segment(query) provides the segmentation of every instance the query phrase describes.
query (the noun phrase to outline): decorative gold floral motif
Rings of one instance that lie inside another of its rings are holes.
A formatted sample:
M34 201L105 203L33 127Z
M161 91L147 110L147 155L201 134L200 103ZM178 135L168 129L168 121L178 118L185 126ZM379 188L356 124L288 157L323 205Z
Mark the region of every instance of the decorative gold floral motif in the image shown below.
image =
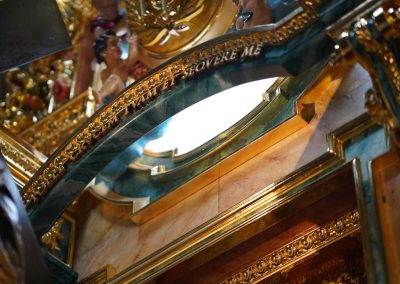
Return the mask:
M50 230L50 231L44 234L41 239L42 244L46 247L53 251L60 250L58 242L64 239L64 237L62 233L61 232L62 226L64 222L64 218L63 220L62 218L55 222L55 223Z
M91 117L89 123L73 137L40 169L36 175L25 188L22 196L25 206L38 202L52 187L55 183L65 173L68 162L77 160L103 136L118 125L123 117L130 115L133 111L141 109L165 92L176 85L177 79L182 79L183 74L188 73L199 60L206 60L213 56L223 56L226 49L233 50L241 50L259 45L261 46L281 43L309 25L319 17L314 8L320 4L321 0L301 1L303 11L275 29L262 32L254 32L249 34L228 38L212 46L208 46L193 52L184 57L177 60L151 74L145 79L134 85L95 115ZM51 175L45 174L46 170L51 172Z
M324 226L317 228L311 232L301 237L279 249L257 261L239 272L227 278L220 282L221 284L248 283L263 279L274 272L291 264L336 241L341 238L359 230L359 213L356 211L352 211Z

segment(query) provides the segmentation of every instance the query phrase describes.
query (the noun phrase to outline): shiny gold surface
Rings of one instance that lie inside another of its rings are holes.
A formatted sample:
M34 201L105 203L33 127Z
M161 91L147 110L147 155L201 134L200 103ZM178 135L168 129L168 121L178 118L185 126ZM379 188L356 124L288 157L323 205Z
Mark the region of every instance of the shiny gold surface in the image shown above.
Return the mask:
M179 59L156 71L143 80L133 86L112 102L94 115L90 120L90 123L67 141L66 145L59 149L56 155L43 166L31 180L24 190L23 199L25 207L38 202L43 198L56 182L65 172L67 164L76 160L95 144L98 139L116 127L120 122L123 117L129 115L132 111L141 109L169 88L174 86L176 78L181 77L185 74L189 74L199 60L204 60L216 56L222 57L227 50L240 50L252 48L257 45L278 44L288 39L296 33L302 30L318 18L315 7L319 5L321 1L320 0L301 2L303 6L303 11L295 16L291 19L275 28L264 32L255 32L220 42L213 46L204 48L199 51L195 51L182 58Z
M246 283L256 283L272 275L273 274L286 269L301 261L308 256L315 253L325 247L359 230L360 226L359 221L359 215L357 211L352 211L326 225L317 228L301 236L295 240L283 246L275 251L247 266L240 271L228 277L219 283L221 284Z
M180 53L201 42L210 39L211 33L215 36L226 33L232 26L238 9L231 0L194 0L184 1L180 0L164 1L160 0L148 1L126 0L125 3L128 13L128 18L133 29L138 35L142 44L142 51L148 57L143 60L150 66L156 65L152 61L158 62L158 63Z
M67 260L67 264L71 267L73 266L74 254L75 250L76 232L76 220L67 212L62 215L61 219L63 219L71 224L71 228L70 233L68 245Z

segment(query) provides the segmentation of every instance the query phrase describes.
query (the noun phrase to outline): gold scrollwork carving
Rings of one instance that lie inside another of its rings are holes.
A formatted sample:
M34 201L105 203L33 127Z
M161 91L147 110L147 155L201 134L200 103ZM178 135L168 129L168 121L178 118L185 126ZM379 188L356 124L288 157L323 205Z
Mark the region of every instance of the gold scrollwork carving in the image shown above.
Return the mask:
M254 47L254 44L264 45L281 43L309 25L317 19L318 15L315 9L322 1L320 0L310 0L301 2L304 10L291 19L279 26L274 30L269 30L262 32L256 32L238 37L231 38L212 46L197 50L153 73L145 79L127 90L119 97L115 99L112 103L90 118L92 120L73 137L68 142L63 148L61 148L53 158L47 162L45 166L39 170L37 175L30 182L26 187L22 196L25 206L39 202L40 199L45 196L54 184L64 173L67 165L70 161L74 161L78 159L89 149L95 144L97 140L119 124L122 117L130 114L135 110L140 110L164 92L176 85L176 79L183 76L184 73L189 73L198 60L206 60L213 56L223 56L226 48L231 48L239 50L246 48ZM49 180L44 173L46 168L54 169L56 174ZM82 134L85 138L85 143L82 143Z
M15 182L21 187L25 185L34 174L40 167L43 163L46 158L45 156L41 155L41 153L33 151L30 146L13 134L5 129L0 129L0 149L7 162L7 166L8 165L12 173Z
M19 166L25 171L32 176L39 168L40 164L38 164L30 160L24 155L14 147L10 144L3 140L0 140L0 148L2 153L8 161L11 161Z
M359 213L356 211L352 211L324 226L316 228L312 231L279 249L264 257L240 271L218 283L221 284L248 283L252 283L257 280L261 280L277 271L302 259L316 251L352 233L359 230Z

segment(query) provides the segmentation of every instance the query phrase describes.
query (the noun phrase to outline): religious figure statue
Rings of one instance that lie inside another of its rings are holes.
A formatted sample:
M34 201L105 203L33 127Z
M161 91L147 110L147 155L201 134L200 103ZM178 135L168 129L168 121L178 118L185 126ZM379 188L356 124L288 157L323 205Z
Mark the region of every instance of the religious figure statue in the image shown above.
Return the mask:
M102 83L99 75L103 73L104 65L96 64L93 46L97 38L102 35L107 31L111 31L115 33L115 36L119 38L124 42L125 46L139 43L136 38L134 42L128 43L127 40L130 35L127 18L125 14L121 13L119 9L119 0L92 0L92 4L98 10L98 16L90 22L87 26L83 36L80 42L78 62L77 63L77 72L75 88L75 95L85 91L89 86L93 85L95 86ZM135 79L136 79L144 75L148 70L145 66L138 61L134 62L128 60L126 63L136 64L131 73ZM120 55L123 57L127 55L121 53Z
M129 46L128 58L124 61L121 57L122 52L120 46L120 38L112 31L107 31L100 36L95 42L94 47L94 53L98 63L105 63L106 66L100 74L100 79L97 86L93 86L98 103L107 103L122 90L123 90L126 84L132 82L133 78L129 75L132 73L132 69L139 58L139 54L137 42L137 36L132 36L128 38Z

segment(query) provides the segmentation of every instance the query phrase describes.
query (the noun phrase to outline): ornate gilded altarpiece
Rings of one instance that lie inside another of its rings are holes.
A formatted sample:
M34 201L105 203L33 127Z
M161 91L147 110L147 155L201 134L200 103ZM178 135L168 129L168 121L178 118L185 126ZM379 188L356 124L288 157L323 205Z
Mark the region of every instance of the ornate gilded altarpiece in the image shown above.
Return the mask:
M321 275L343 263L346 255L334 255L331 259L319 260L314 252L331 252L338 248L343 250L363 247L363 256L356 249L349 266L338 274L327 274L322 283L361 283L367 279L374 283L389 283L394 271L387 271L385 252L382 243L381 226L369 162L398 145L398 78L398 37L399 3L395 1L299 1L301 8L278 23L226 35L189 50L160 66L124 91L114 101L100 109L77 130L36 172L23 189L22 196L38 236L43 236L55 223L57 219L96 174L135 140L166 118L204 97L198 97L189 102L184 100L190 92L211 77L239 73L260 74L260 70L269 76L295 76L319 62L341 65L344 61L361 62L371 75L375 87L366 94L366 105L371 115L364 114L330 134L328 138L330 146L326 154L240 203L193 231L111 278L104 281L111 283L144 283L156 277L177 277L173 270L193 261L200 270L202 263L196 261L196 256L213 249L219 252L215 257L222 257L227 249L223 241L230 241L238 245L258 236L253 233L245 234L261 223L257 233L288 220L284 218L313 206L331 194L348 198L338 201L337 211L299 237L285 242L256 261L218 280L222 283L249 283L264 280L276 283L285 280L302 281L295 267L307 267L307 261L326 261L319 272L309 270L309 277ZM173 100L175 94L183 103L150 120L153 125L141 125L137 122L163 103ZM345 186L336 188L327 179L344 175ZM170 32L162 30L147 46L165 40ZM202 8L203 1L199 1L199 6L192 7L194 13ZM185 29L177 24L169 30ZM390 137L391 145L386 144L385 137ZM236 85L249 79L233 81ZM345 188L352 189L345 193L339 194ZM370 150L367 145L379 145ZM330 58L334 50L336 55Z

